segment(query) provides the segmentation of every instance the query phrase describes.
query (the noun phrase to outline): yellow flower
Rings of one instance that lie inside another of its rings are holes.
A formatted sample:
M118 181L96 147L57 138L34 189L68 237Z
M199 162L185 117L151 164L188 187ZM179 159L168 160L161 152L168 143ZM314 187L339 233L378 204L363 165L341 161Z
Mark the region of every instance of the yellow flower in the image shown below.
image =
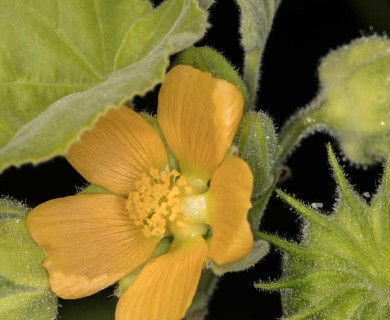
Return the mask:
M252 175L246 163L237 157L227 155L243 111L243 99L238 89L230 83L188 66L177 66L168 73L159 93L157 120L167 144L178 161L180 172L169 168L167 151L159 135L147 121L126 106L110 110L70 148L66 158L86 180L109 190L113 194L82 194L51 200L33 209L27 219L28 228L33 238L46 252L45 266L49 272L51 288L59 296L66 299L81 298L97 292L113 284L141 266L141 271L119 299L116 312L116 319L176 320L184 316L193 299L203 267L208 260L220 265L237 261L246 256L253 246L253 238L247 219L253 181ZM165 237L173 239L167 252L150 259L160 240Z

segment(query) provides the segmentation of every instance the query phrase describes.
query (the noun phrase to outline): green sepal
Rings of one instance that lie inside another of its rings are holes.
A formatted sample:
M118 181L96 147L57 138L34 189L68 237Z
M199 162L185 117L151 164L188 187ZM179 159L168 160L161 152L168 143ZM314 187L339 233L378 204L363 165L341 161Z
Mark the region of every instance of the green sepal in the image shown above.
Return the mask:
M25 219L29 209L18 202L5 198L0 199L0 254L1 258L0 269L0 319L40 320L55 319L57 312L57 299L50 289L47 271L41 265L44 258L44 252L31 238L27 230Z
M94 184L90 184L83 189L78 192L80 194L113 194L113 193L103 187Z
M211 267L213 271L216 275L221 275L228 272L235 272L245 270L251 268L269 252L269 245L267 241L261 240L255 240L253 247L249 254L245 257L237 262L227 264L223 265L218 265L211 262Z
M214 49L206 46L204 47L190 47L180 53L175 60L173 65L188 65L205 72L210 72L214 77L223 79L235 85L241 92L244 98L246 110L249 103L247 89L245 84L236 70L224 56Z
M303 217L304 225L300 245L268 234L258 234L261 238L272 243L284 251L282 279L267 283L258 283L256 287L265 290L276 290L281 292L285 319L386 319L390 317L390 301L387 296L390 291L390 234L390 159L389 156L381 184L371 203L355 192L345 176L331 148L328 146L328 156L338 188L338 196L332 213L326 214L293 198L282 191L278 191L279 196Z
M197 290L194 297L191 305L187 311L186 315L185 320L193 320L204 319L204 317L208 312L208 303L217 285L218 279L210 269L203 269L198 285Z
M237 147L237 155L248 163L254 178L254 185L252 197L253 206L249 214L249 219L253 230L257 230L260 219L263 213L271 193L276 183L278 174L278 160L279 152L278 141L274 124L270 118L263 112L250 112L243 115L235 140L235 144Z

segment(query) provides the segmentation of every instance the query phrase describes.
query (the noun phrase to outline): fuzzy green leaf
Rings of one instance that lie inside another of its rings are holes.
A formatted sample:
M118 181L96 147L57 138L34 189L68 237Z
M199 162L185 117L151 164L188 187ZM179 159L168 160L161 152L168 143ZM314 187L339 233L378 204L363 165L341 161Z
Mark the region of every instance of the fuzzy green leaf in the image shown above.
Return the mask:
M4 0L0 6L0 97L2 104L0 111L0 169L28 162L39 162L65 153L70 144L78 138L82 131L91 127L98 117L111 107L119 105L137 95L142 95L162 81L169 62L169 55L188 47L203 36L207 25L207 16L196 0L168 0L154 10L148 1L136 0L92 0L78 1L22 0L18 1Z
M278 194L306 220L300 245L266 234L258 234L261 238L270 242L285 251L283 267L283 277L279 282L261 283L256 286L264 290L281 290L286 320L307 319L388 319L390 315L390 301L387 296L390 289L390 280L388 271L390 267L390 233L389 223L390 209L388 205L389 187L390 157L387 162L383 180L373 200L370 204L355 192L346 178L331 149L328 148L329 157L339 192L338 198L331 214L326 215L310 207L279 191Z
M43 250L36 245L29 235L25 223L25 218L27 211L25 207L14 201L4 199L0 199L0 253L1 261L0 268L0 276L21 285L39 288L48 288L49 285L46 271L40 265L44 258Z
M47 271L41 265L44 258L44 252L31 238L28 233L25 222L25 217L28 209L16 202L8 199L0 199L0 254L1 258L0 271L0 319L40 320L51 319L55 318L57 311L56 297L50 290Z
M0 319L36 320L55 320L57 311L56 300L55 295L47 291L37 290L33 290L30 288L20 287L16 287L14 292L8 295L0 297ZM2 292L4 283L0 282L0 293Z
M244 80L247 86L249 93L252 108L256 102L256 94L258 89L258 85L260 77L260 72L261 60L264 49L272 24L274 16L281 0L236 0L241 12L241 24L240 28L241 38L241 42L244 52Z

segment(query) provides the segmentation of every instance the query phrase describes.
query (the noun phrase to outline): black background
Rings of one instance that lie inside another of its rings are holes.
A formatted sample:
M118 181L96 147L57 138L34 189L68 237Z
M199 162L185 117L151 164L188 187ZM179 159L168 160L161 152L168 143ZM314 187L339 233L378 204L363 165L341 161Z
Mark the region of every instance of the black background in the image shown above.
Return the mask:
M257 108L267 111L279 129L292 113L315 97L319 89L316 74L316 70L320 59L331 50L360 36L384 32L388 27L390 0L284 0L275 18L273 28L268 41L263 59L263 69ZM210 303L210 312L207 319L278 319L282 314L279 294L264 292L254 289L253 284L259 280L277 279L281 275L280 262L280 253L272 248L269 254L252 269L239 273L225 275L221 280ZM0 177L0 194L5 194L22 201L32 207L49 199L74 194L85 182L63 158L59 157L37 166L26 165L19 169L11 168L5 171ZM291 178L279 187L308 203L315 202L324 203L324 209L330 211L334 202L335 188L326 158L325 144L333 139L321 134L317 134L305 140L287 162L292 174ZM221 52L240 70L242 65L242 54L239 44L238 21L239 13L233 0L220 0L211 9L210 21L211 25L206 36L198 45L209 45ZM113 319L115 300L110 289L91 297L72 302L61 300L60 317L65 320L93 319L100 320ZM278 199L272 197L261 225L261 229L291 239L299 239L299 217ZM345 169L358 192L373 192L378 182L382 166L370 168L357 168L345 163ZM141 107L146 106L153 108L156 104L156 90L143 99L137 99Z
M299 108L303 107L315 97L319 89L317 77L317 67L321 58L331 50L356 38L377 33L382 34L389 27L385 24L389 20L390 12L379 8L383 1L335 0L284 0L278 10L265 50L258 103L258 108L266 111L273 119L278 129ZM238 274L229 274L223 278L211 302L209 319L276 319L282 316L279 293L260 292L251 285L258 280L278 279L281 275L280 260L281 254L272 248L270 253L252 269ZM292 174L291 178L280 186L285 191L308 203L319 202L324 204L324 210L331 211L335 195L335 185L331 176L326 155L325 144L330 141L337 148L333 140L326 135L318 134L305 140L287 162ZM236 66L242 66L241 50L237 44L238 34L237 14L233 1L220 1L212 12L213 27L205 39L226 55ZM272 197L261 225L261 229L295 241L299 239L299 217L278 199ZM382 166L367 169L353 167L345 162L345 168L358 192L373 192L378 182ZM385 4L390 8L390 1Z

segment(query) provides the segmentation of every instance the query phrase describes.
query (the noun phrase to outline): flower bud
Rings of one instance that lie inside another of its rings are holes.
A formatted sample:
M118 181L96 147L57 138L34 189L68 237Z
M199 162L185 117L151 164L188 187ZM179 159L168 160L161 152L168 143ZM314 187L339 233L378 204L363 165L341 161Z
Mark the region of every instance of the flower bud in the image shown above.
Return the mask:
M386 158L390 135L390 41L384 37L372 36L373 37L359 39L330 53L323 60L319 69L319 76L322 88L322 106L321 119L338 141L343 152L350 160L358 164L372 164Z
M57 310L57 300L55 296L51 291L49 285L48 275L45 269L41 265L44 258L44 252L31 238L28 233L25 222L25 217L28 210L18 202L2 198L0 201L0 254L1 258L0 269L0 319L41 320L50 320L56 318Z
M271 119L265 114L261 112L252 112L244 114L242 119L235 142L238 148L238 156L247 162L252 172L254 179L254 185L252 198L253 206L249 213L248 218L252 226L253 230L257 230L259 222L265 208L268 198L276 183L277 175L278 142L274 125Z

